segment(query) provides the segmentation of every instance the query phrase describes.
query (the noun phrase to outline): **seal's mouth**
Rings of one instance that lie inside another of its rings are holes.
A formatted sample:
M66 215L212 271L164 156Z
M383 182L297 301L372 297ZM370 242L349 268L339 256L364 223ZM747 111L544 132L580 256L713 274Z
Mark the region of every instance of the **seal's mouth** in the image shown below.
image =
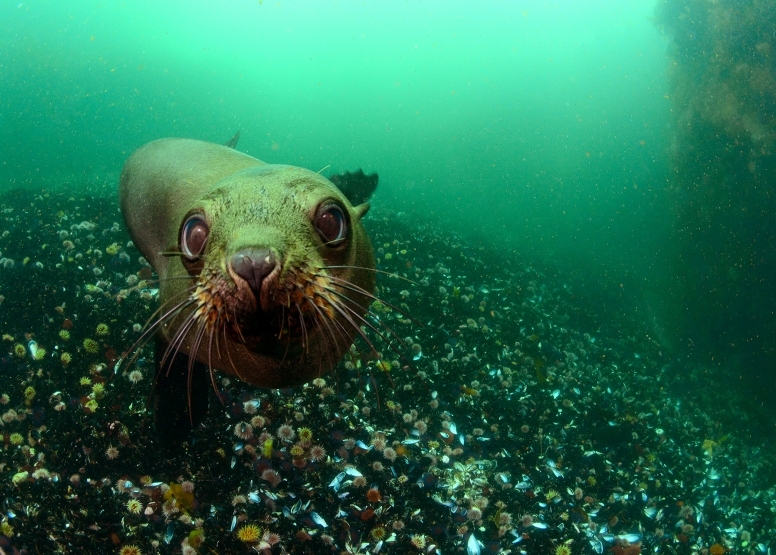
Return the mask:
M407 348L379 313L393 310L422 326L403 310L377 298L373 293L342 275L344 270L376 271L370 268L291 262L287 261L282 265L269 253L256 254L252 252L227 262L227 271L205 265L190 288L184 290L189 294L176 304L163 306L157 319L148 325L141 336L125 355L134 352L129 361L130 367L147 341L153 337L155 331L164 328L167 346L159 361L159 371L169 368L179 352L189 355L189 377L197 360L206 364L214 385L216 368L241 378L246 369L242 364L271 364L276 368L286 368L291 376L271 383L302 383L298 379L327 373L349 348L362 358L381 358L365 330L370 330L411 367L403 353ZM361 338L369 351L367 355L357 346L352 347L356 338ZM263 379L247 381L263 386ZM262 357L275 362L261 362ZM253 260L263 261L257 267Z
M243 344L249 351L268 356L288 356L308 347L324 333L331 338L336 323L337 335L334 340L338 342L346 329L347 340L351 343L357 332L348 328L357 328L357 322L368 309L369 298L363 298L361 304L353 297L371 294L351 284L351 291L347 291L348 283L340 284L324 268L305 264L298 267L287 262L284 267L272 251L243 250L232 256L226 265L230 280L218 270L204 268L198 279L196 288L189 298L197 304L191 316L207 327L206 333L225 333L230 340ZM338 317L345 317L345 325L337 322Z

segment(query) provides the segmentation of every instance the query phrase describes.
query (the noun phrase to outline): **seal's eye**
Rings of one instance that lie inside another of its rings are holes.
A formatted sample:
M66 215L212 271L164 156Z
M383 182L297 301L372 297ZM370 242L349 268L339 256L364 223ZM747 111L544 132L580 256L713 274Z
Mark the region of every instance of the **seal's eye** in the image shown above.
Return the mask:
M192 215L184 222L181 233L180 245L182 253L189 259L195 259L201 256L204 251L209 233L209 227L203 215L199 214Z
M319 211L315 223L316 229L323 240L329 247L336 247L342 244L347 236L347 222L345 216L341 207L335 204L330 204L322 207Z

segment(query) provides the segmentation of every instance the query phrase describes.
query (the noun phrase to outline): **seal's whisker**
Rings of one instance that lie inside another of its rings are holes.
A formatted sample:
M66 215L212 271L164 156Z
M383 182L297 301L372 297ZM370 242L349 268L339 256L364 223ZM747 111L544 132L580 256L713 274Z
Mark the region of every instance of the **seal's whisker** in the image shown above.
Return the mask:
M324 322L330 321L335 324L335 329L338 331L340 336L344 341L346 345L354 343L355 336L349 333L348 329L340 322L335 318L327 318L324 316L325 319ZM365 357L364 353L359 350L359 354L363 357ZM338 347L338 344L335 337L335 343Z
M240 380L245 381L236 367L231 357L230 349L229 351L228 346L228 341L226 325L222 327L224 341L226 345L225 350L232 369L233 369L235 374ZM221 400L223 405L223 400L218 392L215 380L214 372L211 372L211 380L213 384L214 389Z
M238 334L243 345L245 345L247 342L245 338L242 333L241 327L238 325L238 321L235 308L233 306L232 309L232 313L234 320L235 325L232 327L236 327Z
M187 394L190 425L194 428L194 423L192 401L192 383L196 360L198 352L207 329L207 321L201 321L196 333L195 338L189 353L187 381Z
M346 310L367 326L383 340L407 365L417 376L418 373L400 350L389 339L367 320L352 308L346 305L341 305L334 303L327 299L330 304L342 314L342 312L339 307ZM382 325L406 348L406 345L398 337L393 330L378 318L375 319ZM341 295L337 292L333 291L334 294ZM389 375L389 379L393 384L393 382ZM421 380L425 386L426 384ZM376 316L370 313L374 317Z
M379 323L387 331L397 340L402 347L406 349L408 347L401 338L395 333L393 329L389 326L380 318L370 310L367 310L366 313ZM334 289L323 286L320 286L324 289L341 298L354 304L359 308L363 308L363 307L345 295ZM349 309L353 310L352 307Z
M332 317L323 311L305 294L303 290L302 293L311 305L320 315L324 322L328 324L329 320L335 324L346 345L348 344L352 344L355 337L348 333L347 329L335 318ZM331 289L311 281L307 279L307 282L316 287L320 287L334 293L339 293ZM359 349L359 354L363 357L364 355ZM359 308L364 308L359 305L353 301ZM374 352L374 347L370 345L373 350ZM335 339L335 344L336 342L336 336ZM339 347L338 342L337 345Z
M212 362L212 349L214 340L215 338L216 349L219 350L218 342L217 326L214 325L209 327L208 352L208 372L217 397L223 406L225 405L224 400L216 388L214 368ZM217 317L220 318L220 310ZM216 320L219 324L220 320Z
M370 379L374 386L375 393L377 400L377 405L379 410L381 405L380 401L379 388L375 379L373 375L371 367L367 365L367 369ZM389 373L386 372L387 375L393 389L395 389L395 385Z
M188 256L184 252L180 251L159 251L158 254L165 257L184 256ZM203 253L202 253L197 256L198 259L206 260L209 257Z
M148 397L149 401L153 397L156 387L156 383L164 370L164 364L172 349L175 342L179 341L182 342L191 327L196 320L194 314L190 314L186 319L176 333L173 340L167 346L160 362ZM168 366L166 375L168 375L172 367L172 362L174 359L174 354ZM175 348L175 354L178 352L178 348ZM193 303L192 299L188 300Z
M221 328L225 328L225 324L222 320L222 307L219 307L216 312L216 317L215 321L211 326L211 332L216 332ZM216 353L219 359L221 358L220 345L218 338L218 334L216 333L216 339L215 343L216 349ZM209 356L210 359L210 353Z
M340 287L357 293L380 303L398 312L423 328L423 324L413 317L401 309L379 298L375 295L369 292L347 280L324 274L313 274L313 275L327 279L328 279L335 283Z
M400 275L396 273L378 269L359 266L343 265L339 265L335 266L320 266L320 269L356 269L360 270L369 271L386 275L390 277L394 277L408 282L414 285L417 285L417 283L410 279L406 277Z
M350 334L345 326L336 318L331 318L331 320L334 324L336 329L347 345L350 344L352 349L355 349L358 355L360 360L366 361L370 358L359 346L359 345L354 342L355 336ZM355 370L360 380L360 372L358 368L354 363ZM370 345L373 354L377 353L373 345ZM348 353L352 358L353 353L348 349Z
M329 335L333 340L338 351L340 348L339 343L330 326L328 320L329 320L323 312L303 290L300 286L299 288L300 292L302 293L303 297L314 310L315 317L314 320L321 330L325 329L321 326L325 325ZM335 363L332 359L331 351L329 349L325 349L329 362L329 366L333 367ZM319 377L322 375L319 367Z
M303 297L313 308L317 317L312 320L318 325L318 329L321 330L321 338L325 338L327 337L324 331L324 324L330 336L339 351L339 343L334 333L329 325L328 319L322 312L320 308L314 303L312 299L302 292ZM333 368L335 363L332 361L330 349L323 349L326 353L326 357L329 361L329 368ZM320 366L318 375L320 376Z
M171 281L182 280L193 280L192 275L183 275L179 276L172 276L151 278L143 280L147 284L153 284Z
M302 336L302 342L305 352L309 354L309 346L307 334L306 326L303 314L299 306L295 304L300 320L300 324Z
M142 351L145 346L153 337L153 333L167 320L176 316L181 311L185 309L194 302L192 299L188 298L175 306L149 326L146 323L146 329L129 349L126 355L133 353L124 370L128 371L132 366ZM123 356L119 363L123 362ZM161 310L160 308L157 312Z
M348 311L348 313L354 316L365 325L371 329L375 333L399 356L409 365L409 363L400 349L397 348L392 341L381 332L376 327L350 307L346 305L339 305L335 303L331 304L342 314L341 310L343 309ZM378 321L382 322L378 318Z
M196 313L191 313L181 325L167 347L160 362L160 373L169 357L169 362L166 374L168 377L171 370L173 361L184 341L191 329L197 321Z
M290 329L287 335L287 343L285 351L279 365L281 368L285 361L287 356L290 349L291 341L291 336ZM282 332L282 327L281 329L281 334Z
M144 325L142 329L146 330L151 322L158 314L164 310L166 305L168 305L173 302L176 298L191 292L196 288L196 285L193 285L174 295L168 300L161 304L152 314L148 319ZM157 324L167 318L168 316L175 308L174 308L166 314L162 316L157 320ZM195 300L188 297L183 302L189 301L193 302Z
M344 318L359 334L376 354L377 350L367 335L355 321L351 318L350 313L358 317L377 334L381 336L380 332L356 313L349 308L347 313L343 310L344 306L331 300L324 295L316 292L316 296L322 299L326 302Z
M309 254L313 252L314 251L321 249L323 247L335 244L340 240L338 239L334 239L336 240L321 243L320 245L316 245L312 247L308 250L303 253L301 258L306 259L308 258Z
M187 298L169 310L157 319L153 324L149 325L156 315L160 312L177 297L188 292L192 288L187 289L175 295L159 307L146 322L143 328L143 332L141 335L125 354L135 352L124 371L128 371L145 346L151 339L154 331L158 330L160 326L168 320L173 318L195 301L191 298Z
M140 280L143 282L142 287L140 282L126 290L127 292L137 291L141 291L149 285L157 285L166 282L178 280L192 280L191 276L173 276L165 278L159 278ZM120 292L110 297L113 299L124 293ZM188 292L197 285L195 284L183 292ZM172 297L180 295L180 292Z

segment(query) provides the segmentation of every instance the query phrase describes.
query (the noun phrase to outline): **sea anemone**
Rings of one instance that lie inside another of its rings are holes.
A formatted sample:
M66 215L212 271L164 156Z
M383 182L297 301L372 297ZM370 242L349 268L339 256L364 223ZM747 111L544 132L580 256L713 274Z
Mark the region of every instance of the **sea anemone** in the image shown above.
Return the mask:
M396 451L392 448L388 448L384 449L383 454L385 458L392 462L396 459L397 455Z
M3 414L1 418L3 422L8 423L10 423L18 420L18 415L16 411L12 409L10 409L4 413Z
M116 459L119 455L119 451L117 447L109 446L105 453L107 459L112 460Z
M141 371L137 370L133 370L129 373L128 378L134 385L143 379L143 375Z
M421 535L412 535L410 539L412 546L422 551L426 546L426 541L425 536Z
M368 491L366 495L368 501L372 502L373 503L379 502L381 499L381 495L379 491L376 487L371 487Z
M0 523L0 535L2 535L10 538L14 535L14 531L13 526L11 526L9 522L4 521Z
M44 468L38 468L32 473L32 477L37 480L50 480L51 476L50 472Z
M303 427L298 430L299 440L304 444L312 442L312 432L309 428Z
M482 517L482 511L477 507L473 507L468 510L466 516L468 520L477 521L481 519Z
M97 342L90 338L86 338L83 342L83 346L86 351L91 354L95 354L99 351L99 346Z
M143 555L142 551L137 545L133 544L128 545L124 546L119 550L119 555Z
M21 343L17 343L14 347L14 354L18 357L23 359L26 355L26 348Z
M244 422L240 422L235 425L234 429L234 433L239 439L247 440L253 437L253 427L251 424Z
M383 540L386 536L386 529L381 525L377 525L371 530L370 535L373 540L377 542Z
M174 497L172 497L163 503L162 508L162 512L165 517L169 517L175 514L181 512Z
M315 445L310 448L309 455L310 461L319 461L323 460L326 456L326 451L321 445Z
M260 528L253 524L248 524L238 529L236 534L238 539L243 542L247 543L251 543L258 542L262 536L262 532Z
M295 432L291 426L287 424L282 424L278 429L277 434L278 438L284 441L289 441L289 442L293 440L295 436Z
M127 503L127 508L129 512L136 515L140 514L143 507L142 503L136 499L130 499Z
M283 480L280 476L276 471L271 469L268 469L263 471L261 475L261 479L266 481L270 483L274 488Z
M103 383L95 383L92 387L92 393L94 394L95 398L100 398L103 396L105 388Z

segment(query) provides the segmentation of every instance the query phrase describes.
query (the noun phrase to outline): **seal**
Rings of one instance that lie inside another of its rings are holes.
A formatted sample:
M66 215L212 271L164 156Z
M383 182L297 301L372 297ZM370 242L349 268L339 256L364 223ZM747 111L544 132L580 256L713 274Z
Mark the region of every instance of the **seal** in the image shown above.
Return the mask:
M371 243L361 221L370 206L367 202L354 206L332 182L317 173L296 166L268 164L233 149L238 134L226 145L177 138L161 139L140 147L125 162L119 185L120 207L132 240L159 276L159 313L133 347L130 365L148 339L155 338L157 375L154 385L155 424L162 438L174 442L200 422L206 413L208 380L217 392L214 369L259 387L282 388L303 384L327 373L339 361L368 322L364 317L374 297L376 263Z

